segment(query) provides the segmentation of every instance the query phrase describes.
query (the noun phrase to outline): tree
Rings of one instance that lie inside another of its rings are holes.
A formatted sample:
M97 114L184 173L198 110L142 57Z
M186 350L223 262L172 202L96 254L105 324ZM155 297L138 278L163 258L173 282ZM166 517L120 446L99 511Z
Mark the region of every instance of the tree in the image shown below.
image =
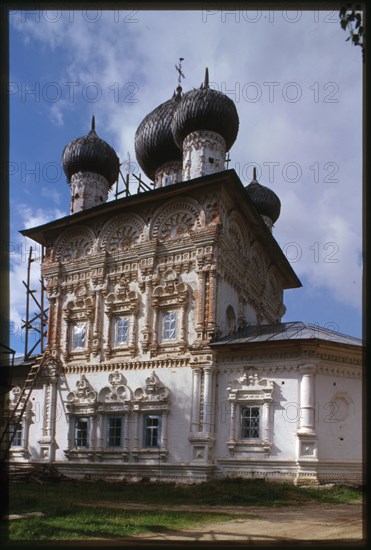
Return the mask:
M362 48L363 62L365 59L365 50L363 42L364 36L364 28L362 19L363 17L363 13L360 9L360 5L356 6L356 9L348 9L352 7L349 3L347 6L342 6L339 12L340 24L344 31L348 31L349 35L346 41L351 40L354 46L359 46Z

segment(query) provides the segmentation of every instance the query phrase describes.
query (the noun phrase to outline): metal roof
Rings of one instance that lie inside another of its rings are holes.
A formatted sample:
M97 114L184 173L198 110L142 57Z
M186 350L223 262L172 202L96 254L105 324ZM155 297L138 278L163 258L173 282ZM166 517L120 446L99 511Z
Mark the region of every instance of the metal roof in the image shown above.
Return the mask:
M363 344L362 340L357 338L339 333L326 328L311 324L296 321L284 323L255 325L243 328L230 335L219 338L209 345L213 347L228 344L233 344L263 342L295 340L311 340L315 339L328 341L343 344L362 346Z

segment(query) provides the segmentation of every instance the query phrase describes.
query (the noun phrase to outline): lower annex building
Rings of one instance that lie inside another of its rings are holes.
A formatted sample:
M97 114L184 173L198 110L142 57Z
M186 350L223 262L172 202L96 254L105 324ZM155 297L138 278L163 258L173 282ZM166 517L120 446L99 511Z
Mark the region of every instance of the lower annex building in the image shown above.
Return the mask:
M26 464L52 464L66 476L121 479L149 478L185 482L225 476L263 477L304 483L361 482L362 432L362 341L302 322L282 323L284 290L302 286L271 231L281 211L278 195L255 180L245 188L234 170L225 169L226 154L238 136L239 119L233 100L209 87L207 70L202 87L184 93L179 85L173 97L147 115L136 130L135 147L138 163L154 185L154 189L107 203L108 194L119 175L119 160L113 149L96 134L94 118L90 133L67 144L61 157L71 192L71 215L21 232L46 248L41 268L49 303L48 335L44 361L11 447L11 461ZM19 398L28 369L15 367L9 401L10 413Z

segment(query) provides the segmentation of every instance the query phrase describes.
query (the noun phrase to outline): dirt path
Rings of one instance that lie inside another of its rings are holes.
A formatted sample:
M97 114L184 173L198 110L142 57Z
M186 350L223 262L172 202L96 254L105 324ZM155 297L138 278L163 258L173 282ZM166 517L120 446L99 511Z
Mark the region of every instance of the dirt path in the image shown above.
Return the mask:
M362 504L356 504L333 505L327 504L313 504L300 506L270 507L212 506L173 505L173 506L130 503L95 502L93 507L106 507L118 509L139 509L144 510L149 509L179 511L222 512L234 515L247 514L247 518L239 518L221 522L204 524L185 530L151 533L130 537L130 541L195 541L199 542L208 541L258 541L273 542L278 540L329 541L359 541L363 540L362 525Z

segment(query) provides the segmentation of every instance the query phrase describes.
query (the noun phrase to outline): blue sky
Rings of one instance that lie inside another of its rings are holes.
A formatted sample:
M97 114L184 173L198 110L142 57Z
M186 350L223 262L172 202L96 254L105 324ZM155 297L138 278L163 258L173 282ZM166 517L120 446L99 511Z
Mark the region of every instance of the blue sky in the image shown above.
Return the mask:
M97 134L112 145L123 163L130 153L132 171L139 173L134 151L134 132L146 114L171 96L178 82L174 64L183 56L183 91L200 86L205 68L209 67L211 85L235 100L240 119L239 135L230 153L231 163L245 185L251 180L253 165L257 166L259 182L273 189L281 199L282 211L274 229L274 235L303 284L303 288L285 292L286 315L283 320L302 320L360 337L362 321L362 170L361 159L362 137L362 66L360 49L350 45L338 22L337 12L229 12L223 11L155 12L49 11L39 12L13 11L10 16L11 86L11 293L12 347L22 353L24 336L20 328L25 309L25 295L22 279L26 279L27 253L32 242L20 235L18 231L69 214L69 189L60 162L62 150L69 141L88 132L92 114L96 117ZM34 263L33 280L35 285L40 274Z

